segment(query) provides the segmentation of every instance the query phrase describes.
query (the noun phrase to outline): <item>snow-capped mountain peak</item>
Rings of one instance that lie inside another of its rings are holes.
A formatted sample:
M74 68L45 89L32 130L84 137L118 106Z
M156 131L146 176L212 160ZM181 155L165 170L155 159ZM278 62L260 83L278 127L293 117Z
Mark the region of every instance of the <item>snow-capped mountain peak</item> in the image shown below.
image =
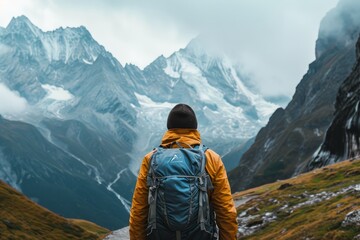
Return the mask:
M180 79L194 90L200 101L214 110L220 109L229 109L229 113L235 113L238 119L244 118L261 122L263 125L278 106L272 103L266 101L259 95L253 92L244 84L239 75L236 65L233 65L229 59L225 56L221 56L212 52L208 53L197 39L191 41L187 47L175 53L166 59L166 67L163 68L164 73L173 78ZM252 114L243 108L249 108L251 105L253 107ZM172 87L176 82L172 81Z
M55 31L44 34L41 40L47 53L49 60L61 60L67 62L73 60L78 60L88 64L92 64L97 58L100 53L105 53L105 49L101 46L92 38L90 33L83 27L78 28L71 28L59 29Z
M38 36L42 34L42 31L31 22L26 16L23 15L18 17L13 17L12 19L6 28L7 31L17 33L24 35L33 37Z
M88 64L92 64L100 54L105 55L110 54L106 52L103 46L99 45L92 37L88 30L82 26L74 28L67 27L65 28L59 28L53 31L44 32L37 27L25 16L21 16L12 19L8 26L3 30L1 35L5 35L9 34L8 44L19 48L33 56L44 57L48 62L57 61L61 61L66 63L70 61L79 61Z
M194 61L198 67L205 71L213 65L226 59L226 56L220 51L212 44L211 44L207 41L202 39L201 37L197 37L189 42L187 46L183 49L180 49L177 53L192 59L193 63Z
M254 136L261 127L266 124L269 117L278 106L263 99L261 95L251 90L247 87L239 73L240 69L224 56L207 49L196 38L189 43L187 47L176 52L167 58L161 56L144 69L144 71L128 66L125 68L136 84L136 99L139 107L134 106L138 114L137 118L139 133L146 141L139 138L134 145L136 150L140 148L149 149L157 145L166 126L165 120L170 109L178 103L185 103L192 106L197 115L199 129L206 144L222 155L229 152L235 146ZM130 168L136 173L139 163L134 161L134 165ZM142 157L134 154L134 160Z

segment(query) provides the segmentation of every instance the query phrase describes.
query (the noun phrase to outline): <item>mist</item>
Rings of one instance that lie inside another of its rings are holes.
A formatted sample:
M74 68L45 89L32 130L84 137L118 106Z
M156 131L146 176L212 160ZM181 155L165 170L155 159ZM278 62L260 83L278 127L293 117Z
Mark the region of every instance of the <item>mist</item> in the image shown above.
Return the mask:
M4 84L0 83L0 114L5 115L15 115L23 113L26 109L28 104L27 105L27 101L23 98L16 92L11 91L11 90L4 85Z
M316 56L319 57L326 48L328 44L336 44L339 46L345 45L352 44L358 39L360 30L354 32L353 29L357 29L360 24L360 1L356 0L341 0L338 4L337 8L329 11L323 20L322 19L321 26L319 32L319 38L316 51Z

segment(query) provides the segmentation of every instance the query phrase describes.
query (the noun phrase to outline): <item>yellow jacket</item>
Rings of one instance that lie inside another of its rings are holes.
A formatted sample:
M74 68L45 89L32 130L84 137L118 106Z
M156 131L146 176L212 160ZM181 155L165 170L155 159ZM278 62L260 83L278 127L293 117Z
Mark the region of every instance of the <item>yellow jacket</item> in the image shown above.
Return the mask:
M220 156L210 149L206 150L206 170L210 177L214 186L214 190L208 194L216 215L216 222L219 228L219 232L220 240L235 240L238 227L236 217L236 209L231 194L230 186L227 177L226 171ZM130 215L130 240L145 240L148 215L148 198L147 175L151 157L153 152L149 152L144 158L141 165L134 193L132 201L132 205ZM186 143L190 145L195 145L201 143L200 133L196 130L186 129L171 129L164 134L161 145L165 146L175 141Z

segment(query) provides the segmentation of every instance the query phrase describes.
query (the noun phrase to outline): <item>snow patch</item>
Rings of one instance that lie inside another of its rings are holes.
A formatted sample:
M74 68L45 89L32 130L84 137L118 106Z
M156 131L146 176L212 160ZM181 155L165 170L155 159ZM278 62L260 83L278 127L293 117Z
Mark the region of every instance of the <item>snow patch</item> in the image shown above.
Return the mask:
M357 101L355 109L356 114L358 112L359 106L360 101Z
M53 117L56 117L61 119L64 118L62 114L63 109L68 108L66 107L74 106L79 100L67 90L64 89L64 88L47 84L40 85L47 93L43 99L36 104L35 108L39 109L45 113L42 114L46 115L50 114L52 118Z
M271 138L267 139L267 140L264 145L264 151L267 152L271 146L272 146L275 140L276 139L272 139Z
M58 87L53 85L45 84L41 85L41 87L47 91L47 95L44 97L46 98L55 100L60 101L66 101L70 100L75 97L69 92L69 91L62 88L63 87Z
M12 49L8 46L3 44L0 44L0 55L4 55L10 52L11 50Z
M320 130L317 128L314 130L314 135L317 135L315 136L320 137L322 135Z
M82 59L82 60L85 64L92 65L94 63L92 62L91 62L85 59Z
M351 97L353 94L353 92L348 92L347 94L347 98Z
M167 67L163 69L165 73L169 76L173 78L180 78L180 74L179 73L174 71L173 69L169 64Z
M321 146L319 146L312 156L314 158L316 158L319 153L321 150Z
M154 112L158 111L155 109L163 108L170 109L175 106L174 105L173 103L165 102L161 103L159 102L155 102L153 101L148 97L144 95L139 94L135 92L136 93L134 93L138 101L142 108L155 108L154 111Z
M347 121L345 125L347 127L345 128L349 130L350 129L351 129L352 122L353 116L351 116Z

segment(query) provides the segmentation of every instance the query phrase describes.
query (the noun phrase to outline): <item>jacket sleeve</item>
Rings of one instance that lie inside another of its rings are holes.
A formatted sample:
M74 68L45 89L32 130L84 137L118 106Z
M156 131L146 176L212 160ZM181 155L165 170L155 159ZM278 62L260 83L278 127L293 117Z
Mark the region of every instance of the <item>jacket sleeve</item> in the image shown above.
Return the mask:
M219 229L219 240L232 240L236 239L237 229L238 229L237 218L237 214L234 202L231 193L231 191L226 172L226 170L220 156L212 152L214 154L206 154L210 156L210 160L209 167L207 166L208 173L212 179L214 189L211 194L211 202L213 207L216 214L216 222Z
M150 154L145 156L142 162L137 180L133 197L132 202L132 206L130 211L129 230L131 240L146 240L146 233L148 210L148 197L147 176L150 158Z

